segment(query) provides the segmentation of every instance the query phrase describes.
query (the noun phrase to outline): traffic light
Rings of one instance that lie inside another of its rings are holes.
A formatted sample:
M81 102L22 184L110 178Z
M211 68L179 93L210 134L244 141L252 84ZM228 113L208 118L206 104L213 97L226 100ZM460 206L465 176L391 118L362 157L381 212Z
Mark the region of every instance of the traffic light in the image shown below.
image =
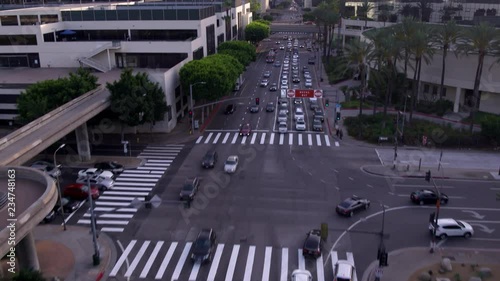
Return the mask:
M256 105L259 105L260 101L260 99L259 98L255 98Z
M379 263L379 267L383 267L388 266L388 253L384 252L383 251L380 255Z
M328 107L329 107L329 99L326 99L325 102L325 106Z
M426 172L425 176L425 180L429 182L430 182L431 176L431 171L430 170Z
M192 118L193 114L193 112L191 111L189 111L189 118Z
M341 114L342 113L338 112L336 114L336 119L338 122L341 118Z

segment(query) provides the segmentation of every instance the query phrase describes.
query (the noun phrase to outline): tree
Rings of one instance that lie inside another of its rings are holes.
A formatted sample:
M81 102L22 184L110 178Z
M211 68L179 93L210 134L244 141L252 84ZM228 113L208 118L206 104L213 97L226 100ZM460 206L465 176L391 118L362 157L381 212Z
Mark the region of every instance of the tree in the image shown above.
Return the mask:
M312 14L315 18L316 23L320 32L321 32L321 26L323 26L323 56L327 57L329 58L332 47L334 31L335 24L339 22L340 16L338 12L339 9L334 2L322 2L317 8L313 10Z
M401 24L399 24L394 28L396 28L395 33L396 40L402 43L402 48L404 55L403 54L404 62L404 73L407 77L407 73L408 63L410 58L411 52L411 47L413 36L417 29L417 22L412 18L404 18Z
M373 10L374 8L373 4L368 2L368 0L365 0L362 5L358 7L358 17L365 20L365 29L367 26L368 16L369 12Z
M274 16L270 15L267 14L263 16L263 20L265 20L271 22L275 19L272 17Z
M483 22L478 25L466 29L463 36L458 44L458 51L466 55L473 53L478 55L478 61L474 83L472 107L470 113L470 132L473 133L473 127L475 119L475 113L479 108L481 97L481 93L479 92L479 88L481 80L484 63L484 59L486 55L495 53L495 45L499 43L500 39L500 32L486 22Z
M256 43L268 37L269 36L270 28L269 26L264 24L260 22L253 22L249 24L248 24L245 29L245 36L246 40L251 42L255 44Z
M238 60L242 65L246 66L252 61L256 61L256 48L252 45L247 42L243 41L226 41L218 46L218 54L227 54L232 56Z
M444 92L444 81L446 70L446 60L448 51L451 45L455 45L460 36L461 32L461 28L457 26L454 21L448 21L445 25L437 27L433 41L436 47L443 50L442 65L441 77L439 91L439 99L442 99Z
M39 82L28 87L26 91L22 92L17 101L17 107L19 111L19 115L18 120L23 123L27 123L32 121L61 106L70 101L96 88L98 79L87 70L81 68L76 71L76 73L70 73L68 78L61 78L54 80L47 80Z
M250 11L254 14L260 14L261 7L261 3L257 0L250 0Z
M40 271L31 269L21 269L13 278L12 276L12 281L46 281L46 279L45 279Z
M234 87L235 81L243 71L244 68L242 64L232 56L221 54L208 56L200 60L191 61L185 64L180 70L179 74L182 87L185 90L189 89L190 84L194 84L200 82L207 82L203 85L197 84L195 90L193 90L193 98L196 100L212 101L217 100L231 92Z
M129 126L135 126L147 123L153 123L163 120L167 109L164 92L159 83L150 81L147 73L138 73L134 75L131 69L125 69L120 76L120 80L109 83L106 86L110 93L111 110L118 115L118 119L125 124Z

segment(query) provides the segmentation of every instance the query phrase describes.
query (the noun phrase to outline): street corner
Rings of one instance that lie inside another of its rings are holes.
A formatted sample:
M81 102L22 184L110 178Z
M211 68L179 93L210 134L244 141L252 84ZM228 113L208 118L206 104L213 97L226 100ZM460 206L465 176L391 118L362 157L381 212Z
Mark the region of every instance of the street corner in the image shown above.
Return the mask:
M366 173L372 175L376 176L389 177L403 177L397 169L393 169L390 167L382 165L366 165L361 167L361 170Z
M75 267L75 256L72 250L62 243L50 240L38 240L35 244L41 271L46 279L51 280L54 278L58 278L62 280L66 280Z

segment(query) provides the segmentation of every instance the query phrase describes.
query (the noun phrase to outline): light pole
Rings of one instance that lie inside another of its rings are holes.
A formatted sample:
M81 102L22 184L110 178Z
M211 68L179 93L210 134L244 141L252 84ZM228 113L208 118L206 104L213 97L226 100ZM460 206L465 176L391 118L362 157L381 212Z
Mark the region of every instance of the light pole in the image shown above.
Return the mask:
M382 226L380 234L380 239L378 251L377 256L378 261L379 259L379 265L376 272L376 281L380 281L381 276L382 268L388 266L388 254L386 251L384 243L384 239L385 233L384 234L385 228L385 209L386 207L381 201L380 204L382 206L383 210L382 222Z
M191 120L191 131L194 132L194 118L193 101L193 93L192 89L194 85L201 84L207 84L205 83L207 82L201 81L189 85L190 99L190 109L192 113Z
M57 173L56 180L59 196L59 203L61 211L61 214L63 222L63 228L65 232L67 230L66 226L64 210L64 207L62 203L62 192L60 187L59 178L59 173ZM65 144L63 143L56 149L53 156L54 164L54 169L58 168L57 167L56 158L56 153L61 149L65 147Z
M96 226L95 221L94 207L94 203L92 199L92 188L90 184L90 176L87 176L88 199L90 206L91 218L91 227L93 238L94 249L93 262L94 265L99 265L100 263L100 257L99 248L97 240Z
M411 97L409 95L405 95L404 106L403 115L402 126L401 135L405 134L404 133L404 129L406 116L406 110L407 98Z

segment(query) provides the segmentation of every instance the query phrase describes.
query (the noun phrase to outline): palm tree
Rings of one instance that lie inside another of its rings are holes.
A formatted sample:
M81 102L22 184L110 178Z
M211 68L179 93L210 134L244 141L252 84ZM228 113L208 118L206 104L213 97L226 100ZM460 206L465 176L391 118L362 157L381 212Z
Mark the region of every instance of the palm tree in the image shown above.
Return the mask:
M461 28L456 25L455 21L449 21L444 25L439 27L436 31L435 35L433 39L433 43L439 48L443 50L442 65L441 78L439 90L439 99L442 99L443 95L445 72L446 74L446 60L448 51L451 45L455 45L457 41L461 35Z
M458 51L463 53L466 55L473 53L478 55L478 61L474 83L473 97L474 99L470 113L470 132L473 133L473 129L475 113L479 108L481 97L479 90L484 62L485 56L494 52L495 47L500 41L500 32L486 22L483 22L478 25L464 30L464 35L458 45Z
M360 75L361 79L360 104L360 109L359 114L361 117L362 113L364 96L366 92L367 84L367 73L370 61L371 61L373 53L373 44L365 41L353 40L350 44L346 45L345 52L346 53L345 57L347 61L347 67L353 70Z
M373 10L374 8L373 4L369 3L368 0L365 0L361 6L358 6L358 16L361 16L361 18L364 18L365 22L365 29L367 26L368 16L369 12Z
M396 40L402 43L402 48L404 55L403 54L404 64L404 73L406 77L407 75L408 63L410 58L411 50L411 46L414 34L417 30L417 23L414 18L408 17L403 19L402 23L396 26L395 34Z

